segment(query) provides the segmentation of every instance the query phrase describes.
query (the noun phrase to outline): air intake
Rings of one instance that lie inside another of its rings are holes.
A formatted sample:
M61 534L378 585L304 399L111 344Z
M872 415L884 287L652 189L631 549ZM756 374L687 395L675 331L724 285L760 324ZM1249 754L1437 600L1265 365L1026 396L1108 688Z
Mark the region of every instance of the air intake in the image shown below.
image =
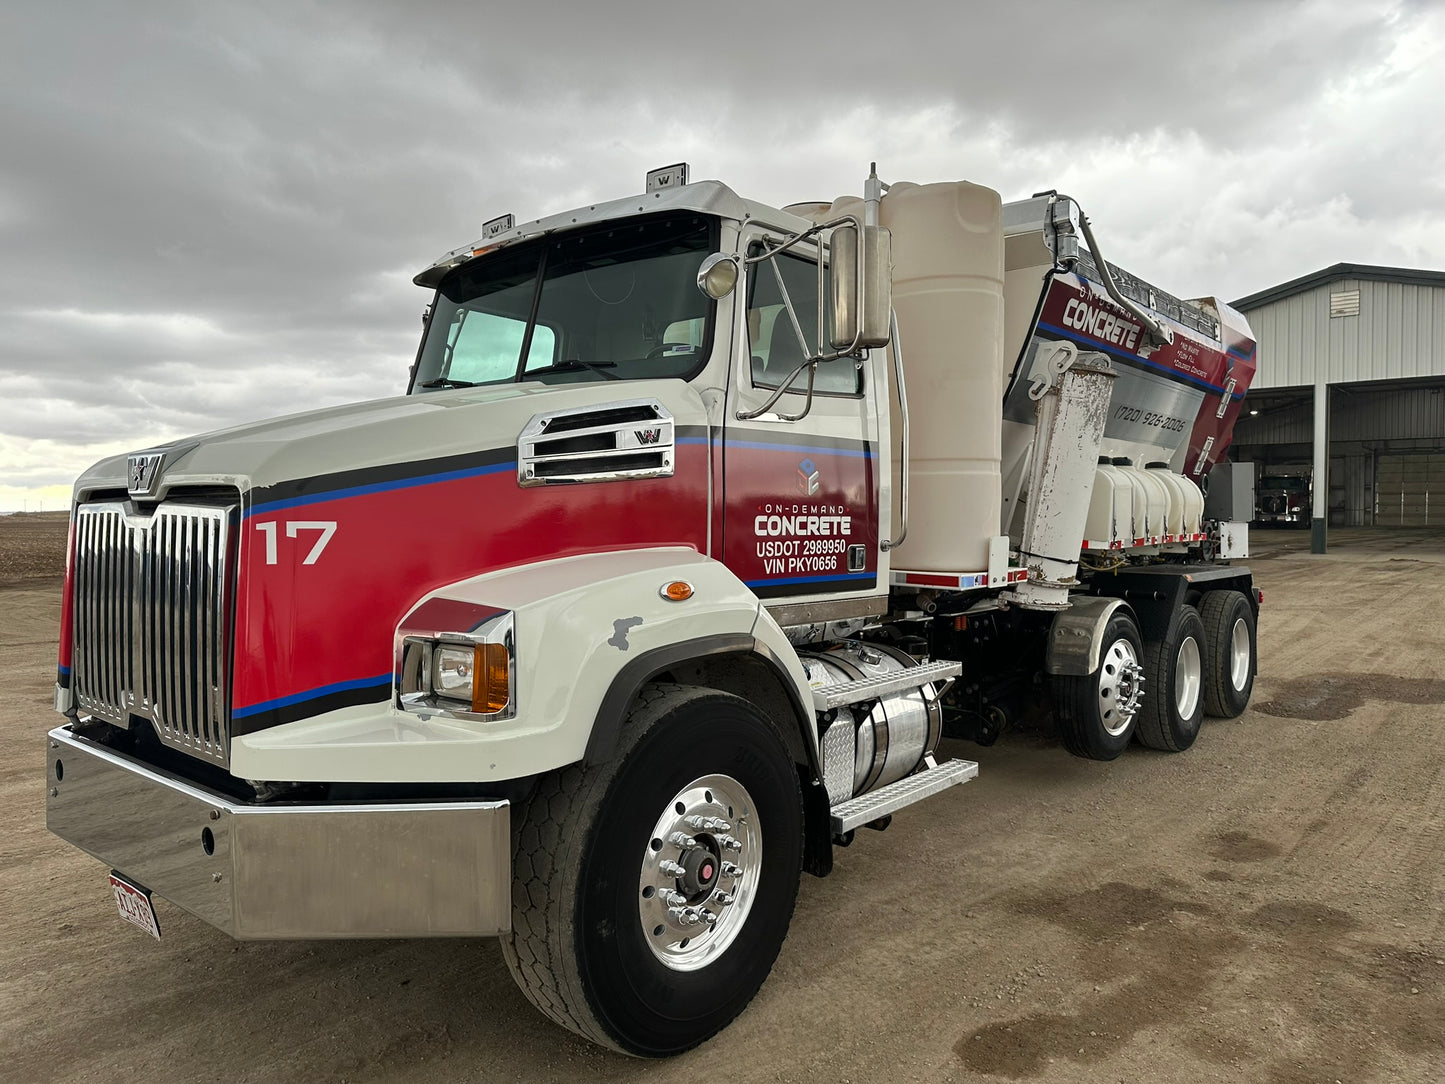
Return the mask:
M674 420L657 399L641 399L534 416L525 426L518 440L518 483L524 487L558 484L572 484L672 476L674 472Z

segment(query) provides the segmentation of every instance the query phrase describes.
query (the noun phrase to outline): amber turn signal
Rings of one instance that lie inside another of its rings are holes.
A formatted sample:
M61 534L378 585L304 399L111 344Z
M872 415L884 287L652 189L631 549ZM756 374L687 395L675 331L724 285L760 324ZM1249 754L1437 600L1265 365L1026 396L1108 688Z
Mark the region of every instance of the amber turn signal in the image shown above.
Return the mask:
M481 714L493 714L504 710L510 702L510 669L507 648L503 643L480 643L475 645L475 663L473 687L472 711Z
M693 593L693 586L685 581L674 581L665 585L660 592L661 596L669 601L679 602L689 599Z

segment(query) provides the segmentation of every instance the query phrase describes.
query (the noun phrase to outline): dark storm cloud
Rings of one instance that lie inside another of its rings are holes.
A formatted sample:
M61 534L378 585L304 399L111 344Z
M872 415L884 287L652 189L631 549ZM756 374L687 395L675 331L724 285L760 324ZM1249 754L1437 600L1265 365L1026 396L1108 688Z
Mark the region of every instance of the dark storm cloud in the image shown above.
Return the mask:
M481 220L510 209L524 219L638 190L643 170L678 158L760 200L783 203L856 191L871 158L890 179L979 179L1013 198L1047 186L1071 191L1090 210L1111 258L1177 292L1236 296L1341 259L1440 266L1444 149L1434 114L1445 91L1437 4L1215 2L1144 4L1102 1L1086 5L670 5L280 4L8 5L0 24L0 509L21 489L64 485L96 455L251 418L399 391L414 350L424 293L408 281L429 259L476 236Z

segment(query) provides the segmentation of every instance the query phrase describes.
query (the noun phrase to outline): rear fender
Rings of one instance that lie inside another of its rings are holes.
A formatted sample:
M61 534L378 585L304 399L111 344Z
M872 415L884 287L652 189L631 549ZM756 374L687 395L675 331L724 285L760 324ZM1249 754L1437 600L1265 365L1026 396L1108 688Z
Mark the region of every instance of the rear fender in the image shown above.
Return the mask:
M1051 625L1046 652L1046 672L1052 675L1089 676L1099 667L1104 630L1115 613L1122 611L1133 616L1130 606L1119 598L1075 596L1068 609L1057 614Z

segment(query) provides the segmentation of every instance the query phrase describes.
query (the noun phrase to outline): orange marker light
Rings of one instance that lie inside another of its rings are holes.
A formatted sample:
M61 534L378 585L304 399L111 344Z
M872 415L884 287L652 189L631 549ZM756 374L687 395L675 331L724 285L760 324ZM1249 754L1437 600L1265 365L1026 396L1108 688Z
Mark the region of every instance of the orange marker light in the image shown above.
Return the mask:
M676 602L685 601L693 595L693 586L685 581L674 581L667 584L661 589L660 594L665 599Z
M510 700L508 651L503 643L483 643L475 645L475 662L472 710L480 714L491 714L505 710Z

